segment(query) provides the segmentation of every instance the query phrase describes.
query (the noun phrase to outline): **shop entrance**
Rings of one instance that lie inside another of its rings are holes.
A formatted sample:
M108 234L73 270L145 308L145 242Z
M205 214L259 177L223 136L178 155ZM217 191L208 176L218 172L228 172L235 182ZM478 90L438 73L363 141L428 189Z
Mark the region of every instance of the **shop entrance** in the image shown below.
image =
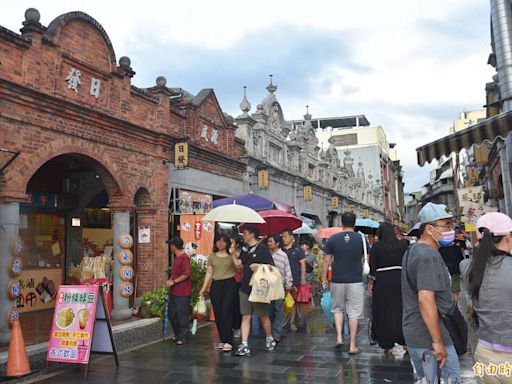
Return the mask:
M107 186L112 186L115 182L106 169L94 159L78 154L68 154L55 157L40 167L27 184L26 191L30 198L29 202L20 206L20 218L19 235L27 247L23 256L24 270L20 278L22 294L16 303L27 344L39 343L48 339L58 286L62 284L78 284L85 279L96 278L104 278L111 279L111 266L113 235L111 213L108 207L109 197Z

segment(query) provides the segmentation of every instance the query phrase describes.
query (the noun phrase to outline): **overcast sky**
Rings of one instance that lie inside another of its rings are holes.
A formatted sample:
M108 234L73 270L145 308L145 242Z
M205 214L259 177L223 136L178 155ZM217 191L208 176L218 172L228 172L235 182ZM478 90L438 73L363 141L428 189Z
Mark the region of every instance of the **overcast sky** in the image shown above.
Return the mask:
M365 114L373 125L383 125L390 142L395 142L405 169L406 191L418 190L429 178L429 167L417 167L415 148L445 135L459 113L466 108L481 107L485 102L485 83L491 80L493 69L486 64L490 48L490 24L489 1L475 0L387 0L249 1L206 0L186 1L84 1L16 0L4 5L0 14L0 25L18 32L26 9L34 6L41 12L41 22L46 26L59 14L78 10L88 13L102 25L112 41L117 57L129 56L136 74L132 84L141 87L153 86L157 75L165 75L168 86L181 87L195 94L203 88L214 88L223 110L235 116L239 115L243 84L248 86L248 97L254 109L264 96L269 74L274 74L274 81L278 86L277 96L287 120L301 119L307 104L314 117Z

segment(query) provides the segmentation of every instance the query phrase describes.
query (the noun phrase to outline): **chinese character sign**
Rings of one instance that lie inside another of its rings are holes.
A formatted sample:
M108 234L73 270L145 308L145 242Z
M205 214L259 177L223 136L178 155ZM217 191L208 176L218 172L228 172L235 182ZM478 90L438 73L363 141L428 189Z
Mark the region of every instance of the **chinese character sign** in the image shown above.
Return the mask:
M477 187L458 189L457 192L459 201L459 205L462 207L469 203L473 203L484 204L483 197L483 189L482 185Z
M258 173L258 187L261 189L267 189L269 186L269 175L267 170L259 170Z
M304 200L307 201L311 201L313 196L312 186L305 186L304 189Z
M189 163L188 143L184 142L182 143L176 143L175 146L175 167L179 169L182 169L188 167Z
M81 85L81 74L80 70L77 69L72 67L69 72L65 80L68 84L68 89L70 89L75 91L75 93L78 93L78 86Z
M492 212L496 212L497 210L496 208L487 206L483 204L471 202L466 202L463 208L464 221L466 225L466 230L475 230L470 227L468 229L468 223L471 227L475 225L477 220L483 215Z
M57 296L57 301L54 312L47 358L48 361L76 363L83 364L88 364L90 354L96 309L99 293L98 286L94 285L81 285L79 286L60 286Z

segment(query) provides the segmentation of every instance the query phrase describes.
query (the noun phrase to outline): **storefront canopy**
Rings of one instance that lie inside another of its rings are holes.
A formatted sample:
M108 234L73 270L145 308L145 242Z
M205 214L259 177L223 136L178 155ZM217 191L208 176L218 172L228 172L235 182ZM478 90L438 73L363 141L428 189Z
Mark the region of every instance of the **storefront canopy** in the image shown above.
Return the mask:
M486 142L493 143L499 137L504 139L512 129L512 110L485 120L467 129L449 135L416 149L417 153L418 164L422 166L426 163L444 156L448 156L454 152L459 152L463 149L468 149L474 145L480 145Z

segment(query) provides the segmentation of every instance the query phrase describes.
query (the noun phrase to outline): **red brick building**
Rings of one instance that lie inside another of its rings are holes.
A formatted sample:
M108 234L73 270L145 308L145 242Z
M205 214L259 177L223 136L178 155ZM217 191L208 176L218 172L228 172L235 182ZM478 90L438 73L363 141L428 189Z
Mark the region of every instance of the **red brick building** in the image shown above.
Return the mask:
M167 87L165 79L160 77L155 87L140 89L131 85L134 72L127 57L121 57L119 64L107 33L97 21L80 11L60 15L46 27L40 24L38 10L28 9L20 35L0 26L0 185L0 223L5 230L0 230L0 283L3 288L12 277L5 274L9 264L16 255L10 244L19 236L26 246L20 253L25 269L21 277L22 298L12 302L0 298L0 343L8 339L5 325L11 302L16 304L20 312L51 308L51 302L47 302L48 284L38 287L39 279L54 280L55 285L75 280L82 257L113 253L114 260L114 318L130 317L129 298L120 295L119 262L116 255L121 251L117 238L120 233L131 232L135 242L133 248L135 277L131 280L137 295L163 284L168 263L169 197L174 175L180 173L174 170L174 143L189 142L190 169L241 181L245 166L238 160L242 142L235 140L232 120L223 113L212 90L203 90L195 97L180 89ZM137 230L142 227L149 230L149 242L139 242Z

